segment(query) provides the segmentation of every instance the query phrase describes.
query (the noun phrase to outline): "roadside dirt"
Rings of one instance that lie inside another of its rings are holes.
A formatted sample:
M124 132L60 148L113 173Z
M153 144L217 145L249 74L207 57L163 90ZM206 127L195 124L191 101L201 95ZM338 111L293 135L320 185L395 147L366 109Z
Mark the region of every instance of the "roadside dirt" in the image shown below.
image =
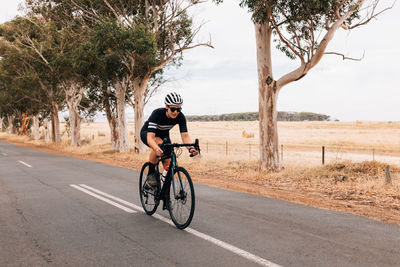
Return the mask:
M189 169L194 182L224 189L242 192L279 199L319 208L340 211L354 214L389 223L400 225L400 170L396 167L392 167L393 184L387 185L383 184L384 176L382 169L382 164L374 163L361 166L369 172L357 169L347 173L345 168L350 168L350 163L332 167L297 170L296 168L286 169L279 173L267 173L259 172L255 164L250 165L235 161L226 163L222 169L219 163L202 159L191 161L182 158L182 165ZM57 148L51 148L41 145L0 138L2 140L17 145L49 153L100 162L110 165L139 170L147 156L138 156L132 153L94 153L80 154L73 152L63 151ZM358 164L352 167L359 168Z

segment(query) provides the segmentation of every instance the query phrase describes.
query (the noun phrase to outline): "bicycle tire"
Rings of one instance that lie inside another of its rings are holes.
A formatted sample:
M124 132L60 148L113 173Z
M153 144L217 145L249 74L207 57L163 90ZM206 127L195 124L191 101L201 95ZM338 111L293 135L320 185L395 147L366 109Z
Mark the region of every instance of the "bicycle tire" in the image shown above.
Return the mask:
M147 175L148 171L148 170L146 172L146 168L148 169L149 165L149 162L146 162L142 167L140 174L139 183L139 191L141 203L144 210L146 214L151 215L155 213L159 204L159 200L157 199L156 195L158 191L158 188L160 188L160 183L158 179L157 183L157 187L152 189L150 189L146 188Z
M188 172L182 167L178 167L174 173L173 182L171 179L168 201L168 208L170 216L175 225L179 229L183 229L187 227L191 222L193 218L195 207L195 196L194 187L192 181ZM174 188L175 186L176 198L174 192Z

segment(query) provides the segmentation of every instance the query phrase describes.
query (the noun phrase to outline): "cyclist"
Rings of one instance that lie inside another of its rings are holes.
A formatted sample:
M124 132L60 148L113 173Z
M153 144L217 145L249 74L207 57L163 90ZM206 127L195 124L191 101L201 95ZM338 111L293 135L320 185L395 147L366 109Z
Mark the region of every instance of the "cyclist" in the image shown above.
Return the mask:
M169 132L177 123L179 126L181 137L183 143L193 143L189 135L184 114L181 112L183 101L182 97L177 93L173 92L166 95L165 100L165 108L159 108L154 110L148 120L144 124L141 130L141 139L143 143L152 149L149 158L149 164L150 162L148 177L147 181L148 185L153 187L157 185L155 166L157 165L158 161L157 157L161 157L163 155L163 151L159 146L165 138L171 143ZM198 151L193 147L188 147L189 153L194 156L198 154ZM170 159L168 159L163 161L164 168L169 165Z

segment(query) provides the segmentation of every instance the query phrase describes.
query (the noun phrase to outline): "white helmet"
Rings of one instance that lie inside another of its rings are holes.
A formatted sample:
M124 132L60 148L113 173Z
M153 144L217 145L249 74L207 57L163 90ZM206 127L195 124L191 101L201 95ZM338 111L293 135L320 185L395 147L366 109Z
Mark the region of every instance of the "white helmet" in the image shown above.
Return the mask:
M168 94L167 94L165 98L165 104L169 106L171 105L175 105L179 106L183 104L183 100L180 94L176 93L177 92L173 92Z

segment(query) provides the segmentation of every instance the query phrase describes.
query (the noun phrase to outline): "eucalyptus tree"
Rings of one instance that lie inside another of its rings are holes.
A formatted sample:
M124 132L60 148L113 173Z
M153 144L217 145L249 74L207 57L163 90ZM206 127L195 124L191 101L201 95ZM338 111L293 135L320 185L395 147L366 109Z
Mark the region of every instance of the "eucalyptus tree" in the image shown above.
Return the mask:
M108 93L112 92L116 100L117 128L119 149L122 153L130 151L128 138L127 123L125 113L125 106L127 102L127 97L133 93L129 90L135 77L132 71L132 64L138 65L134 67L136 70L143 66L151 65L155 60L156 49L153 35L141 25L130 28L121 27L115 20L111 20L107 18L96 24L93 30L93 37L90 42L95 46L97 56L102 59L104 68L103 77L107 78L108 89ZM128 56L131 59L127 60Z
M71 145L75 146L80 144L80 126L84 116L89 117L93 115L95 108L92 104L88 102L87 93L89 88L87 76L89 72L81 67L81 53L80 44L85 42L88 34L89 27L84 22L79 14L73 13L63 1L41 0L34 0L30 1L26 1L26 7L29 15L40 18L47 24L54 26L52 36L56 41L56 45L52 48L58 55L53 62L55 66L54 70L58 72L58 76L57 87L63 91L67 108L69 112L69 119L71 135Z
M126 58L131 56L132 60L142 63L146 60L154 60L154 40L149 32L139 25L128 28L115 22L115 18L106 12L109 8L101 1L80 1L78 9L76 3L54 0L35 0L28 3L33 13L40 14L48 20L55 21L63 27L68 27L73 32L79 41L77 47L71 50L70 57L74 70L79 76L87 88L91 88L90 96L94 99L100 100L99 96L105 98L97 102L103 104L110 124L113 149L117 149L122 152L130 151L128 137L127 123L125 113L125 106L131 93L129 86L134 77ZM83 8L90 8L97 16L88 18L86 12L82 13ZM67 101L74 98L67 95ZM74 86L69 84L70 92ZM73 125L71 121L71 132Z
M0 54L1 58L0 63L0 79L1 83L0 90L1 95L0 98L0 113L9 115L9 124L12 128L11 122L16 122L14 118L18 118L24 132L29 121L33 118L33 133L35 139L39 139L38 128L38 115L45 107L45 103L48 101L46 97L39 89L38 77L32 67L35 64L33 58L27 50L17 47L13 44L3 39L0 42ZM0 27L1 33L2 31L4 28ZM21 121L21 117L26 119Z
M58 113L63 104L64 98L63 91L59 84L60 73L65 67L60 57L62 54L64 43L60 43L58 38L57 26L52 23L48 23L39 17L28 17L19 17L2 25L2 36L7 42L24 55L23 59L29 59L29 61L24 61L35 74L38 80L42 95L43 93L48 99L47 103L51 112L52 130L53 142L59 143L61 139Z
M260 165L263 170L280 170L278 147L277 116L276 104L278 95L281 89L286 85L302 78L314 67L318 64L325 54L335 54L347 58L341 53L336 51L328 52L327 48L338 29L351 30L367 24L374 18L391 7L378 9L380 0L255 0L240 0L240 6L249 8L255 26L259 90L259 111L260 117L259 121L260 141ZM276 47L289 58L298 61L298 66L278 79L274 78L271 56L273 42L276 43ZM217 4L223 0L216 0Z
M125 113L125 106L131 93L128 88L131 77L131 73L122 59L127 54L137 50L141 48L143 58L147 57L154 58L154 43L151 34L145 32L142 26L131 30L121 27L111 19L105 17L92 25L92 27L88 32L88 38L81 43L76 51L76 60L78 72L86 73L87 80L91 87L90 94L91 98L98 103L106 112L111 131L111 139L113 149L117 149L121 152L126 152L130 151L128 138L127 123Z
M132 104L134 109L135 125L135 151L144 151L144 146L140 141L140 129L144 122L144 106L150 92L149 83L152 79L156 79L167 65L179 65L183 58L183 51L200 46L212 46L208 43L195 43L194 38L199 31L199 27L195 27L186 10L202 2L200 1L178 0L168 0L164 1L152 0L72 0L63 2L69 6L69 10L76 10L72 13L81 15L86 21L99 22L104 21L104 17L111 18L121 31L132 32L139 47L132 50L128 49L118 56L130 75L122 79L117 86L131 91L133 97ZM151 51L154 47L156 56L152 57ZM148 39L152 35L153 40Z

